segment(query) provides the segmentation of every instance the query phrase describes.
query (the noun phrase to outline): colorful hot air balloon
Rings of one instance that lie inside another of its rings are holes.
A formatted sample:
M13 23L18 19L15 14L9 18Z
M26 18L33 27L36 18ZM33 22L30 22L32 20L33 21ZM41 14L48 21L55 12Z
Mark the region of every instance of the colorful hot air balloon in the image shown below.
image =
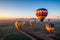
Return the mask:
M47 24L46 25L46 30L50 33L55 29L55 25L53 23L49 23Z
M16 20L15 25L18 31L20 31L22 26L23 26L23 25L22 21L17 21Z
M31 19L30 21L30 26L32 26L33 25L33 21Z
M48 13L47 9L44 8L40 8L36 10L36 15L41 22L43 21L48 14Z

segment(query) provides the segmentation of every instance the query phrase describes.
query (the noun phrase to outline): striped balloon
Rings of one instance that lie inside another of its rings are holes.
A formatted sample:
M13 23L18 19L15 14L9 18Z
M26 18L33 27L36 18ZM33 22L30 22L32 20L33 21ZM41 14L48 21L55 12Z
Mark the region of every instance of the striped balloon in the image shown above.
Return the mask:
M49 23L47 24L46 25L46 30L50 33L55 29L55 25L53 23Z
M43 8L38 9L36 11L36 15L41 22L43 21L48 14L48 13L47 9Z

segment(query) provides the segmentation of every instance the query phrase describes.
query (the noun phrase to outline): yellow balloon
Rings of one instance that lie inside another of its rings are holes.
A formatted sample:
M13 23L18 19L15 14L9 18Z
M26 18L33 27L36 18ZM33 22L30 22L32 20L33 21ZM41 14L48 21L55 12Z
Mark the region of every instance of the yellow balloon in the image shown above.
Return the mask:
M55 26L49 25L51 24L46 24L46 29L50 34L55 28Z

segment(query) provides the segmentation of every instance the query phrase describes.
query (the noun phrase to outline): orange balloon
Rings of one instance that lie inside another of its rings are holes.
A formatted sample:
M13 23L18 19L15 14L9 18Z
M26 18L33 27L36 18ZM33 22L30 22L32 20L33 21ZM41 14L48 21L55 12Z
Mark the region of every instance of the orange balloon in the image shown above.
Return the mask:
M22 25L22 21L16 21L15 24L17 30L20 31L23 24Z
M32 27L33 23L32 20L30 20L30 24Z
M49 33L53 31L55 28L54 24L53 23L50 23L46 24L46 29Z

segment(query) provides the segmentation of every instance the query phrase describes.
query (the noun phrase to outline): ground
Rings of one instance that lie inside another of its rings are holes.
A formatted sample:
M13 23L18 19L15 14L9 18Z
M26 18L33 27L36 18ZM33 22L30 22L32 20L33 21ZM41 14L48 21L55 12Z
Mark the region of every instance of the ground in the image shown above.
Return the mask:
M2 23L2 26L0 22L0 39L3 40L33 40L31 38L26 35L22 33L23 32L24 32L31 36L37 40L60 40L60 21L58 22L54 21L53 23L55 24L55 29L52 34L49 34L47 30L46 31L45 26L47 22L43 21L45 22L41 22L35 23L31 26L28 24L30 23L28 23L22 27L21 31L22 31L22 32L19 31L19 33L17 30L14 24L14 22L10 23L4 23L6 24Z

